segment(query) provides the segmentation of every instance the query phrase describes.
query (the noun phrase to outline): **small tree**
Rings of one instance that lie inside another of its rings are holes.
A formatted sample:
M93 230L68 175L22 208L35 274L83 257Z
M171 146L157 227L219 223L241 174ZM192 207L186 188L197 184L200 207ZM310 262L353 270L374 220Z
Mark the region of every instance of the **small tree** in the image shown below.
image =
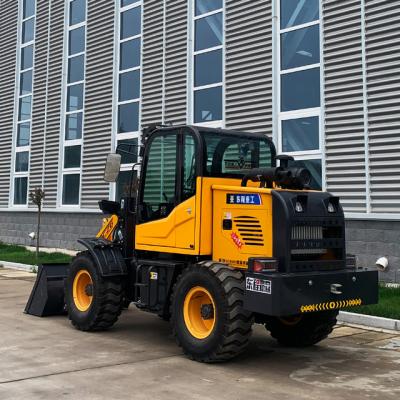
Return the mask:
M31 199L32 204L36 205L38 209L37 227L36 232L36 258L38 264L39 258L40 234L41 213L42 209L43 201L45 197L45 193L41 188L37 187L30 191L29 195L30 201Z

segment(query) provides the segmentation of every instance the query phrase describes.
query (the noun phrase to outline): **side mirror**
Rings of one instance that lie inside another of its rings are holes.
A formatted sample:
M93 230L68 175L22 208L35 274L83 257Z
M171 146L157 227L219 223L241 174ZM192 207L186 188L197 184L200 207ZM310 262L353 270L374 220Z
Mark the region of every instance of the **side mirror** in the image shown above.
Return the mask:
M121 154L112 153L107 156L107 159L104 174L104 181L111 183L116 182L118 178L120 170L121 164Z

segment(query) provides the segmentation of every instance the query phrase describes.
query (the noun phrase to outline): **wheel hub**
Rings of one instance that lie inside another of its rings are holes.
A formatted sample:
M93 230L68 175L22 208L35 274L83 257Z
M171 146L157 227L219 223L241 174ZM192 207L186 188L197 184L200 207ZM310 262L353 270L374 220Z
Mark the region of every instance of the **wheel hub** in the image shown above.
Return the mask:
M205 320L209 320L214 318L214 309L212 304L203 304L201 307L201 317Z

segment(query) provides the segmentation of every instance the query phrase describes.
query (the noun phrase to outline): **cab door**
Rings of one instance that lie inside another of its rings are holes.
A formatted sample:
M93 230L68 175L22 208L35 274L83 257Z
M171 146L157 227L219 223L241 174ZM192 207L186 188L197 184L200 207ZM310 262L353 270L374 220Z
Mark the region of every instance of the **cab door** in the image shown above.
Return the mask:
M179 252L178 248L191 250L195 249L195 226L196 206L195 201L197 169L197 145L195 137L189 132L173 130L156 132L149 140L149 148L145 155L138 209L138 222L136 226L136 249L172 252Z
M175 247L175 214L172 212L176 205L176 200L178 149L178 131L169 131L165 134L156 134L149 139L149 148L145 155L144 164L144 169L142 174L141 189L138 211L138 224L136 227L136 249L141 245L154 246L154 251L159 246Z

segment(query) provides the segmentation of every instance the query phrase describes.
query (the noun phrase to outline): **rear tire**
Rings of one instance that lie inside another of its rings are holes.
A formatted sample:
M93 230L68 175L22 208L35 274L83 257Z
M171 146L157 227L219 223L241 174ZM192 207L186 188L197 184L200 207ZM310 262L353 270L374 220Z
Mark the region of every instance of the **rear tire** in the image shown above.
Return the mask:
M292 347L304 347L313 345L325 339L332 331L337 322L336 318L339 312L335 310L336 311L315 312L317 313L303 314L288 318L268 317L265 323L266 329L270 331L272 337L274 337L281 345Z
M211 262L207 262L193 266L187 267L178 279L174 287L171 302L171 323L174 335L178 344L189 358L197 361L210 363L226 361L235 357L245 350L249 342L253 320L252 314L243 309L244 279L242 272L230 268L225 265Z
M94 331L105 330L113 326L121 313L123 302L123 289L121 279L117 277L104 279L100 274L89 252L81 252L72 261L69 268L69 272L66 281L66 304L69 318L74 327L83 331Z

